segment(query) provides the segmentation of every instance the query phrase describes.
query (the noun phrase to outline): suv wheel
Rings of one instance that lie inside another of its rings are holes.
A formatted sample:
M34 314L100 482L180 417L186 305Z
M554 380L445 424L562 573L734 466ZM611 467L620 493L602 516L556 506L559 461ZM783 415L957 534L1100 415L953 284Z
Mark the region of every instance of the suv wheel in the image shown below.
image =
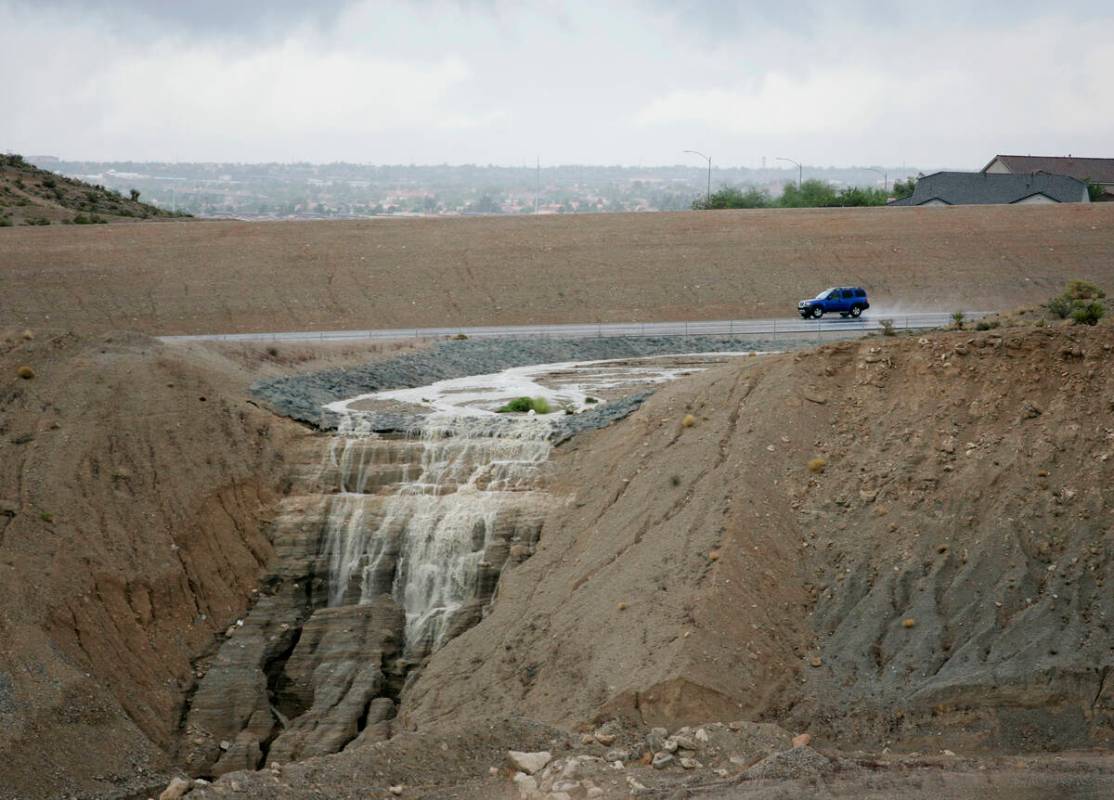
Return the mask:
M818 319L822 317L824 313L824 309L819 306L815 306L812 310L812 314L813 318Z
M857 305L853 305L850 311L851 316L857 318L861 315L862 311L861 307Z

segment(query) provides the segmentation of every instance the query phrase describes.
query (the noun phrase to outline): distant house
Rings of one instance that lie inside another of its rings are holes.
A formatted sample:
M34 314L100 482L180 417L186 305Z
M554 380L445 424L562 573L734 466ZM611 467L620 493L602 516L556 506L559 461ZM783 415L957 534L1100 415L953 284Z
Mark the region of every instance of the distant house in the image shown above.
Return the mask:
M1036 156L998 155L981 171L988 174L1022 174L1040 172L1068 176L1101 186L1104 191L1101 199L1105 201L1114 201L1114 158L1087 158Z
M1012 174L957 172L939 172L918 178L913 196L895 201L890 205L915 206L962 205L973 204L1020 204L1085 203L1090 201L1086 183L1070 176L1042 173Z

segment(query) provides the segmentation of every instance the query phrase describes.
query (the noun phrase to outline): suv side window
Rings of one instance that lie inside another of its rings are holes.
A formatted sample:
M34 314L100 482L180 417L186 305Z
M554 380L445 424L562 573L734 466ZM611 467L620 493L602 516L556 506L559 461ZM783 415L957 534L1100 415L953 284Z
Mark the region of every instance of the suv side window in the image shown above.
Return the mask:
M861 289L855 289L854 293L856 297L865 297L866 295L865 290Z
M854 291L847 289L843 289L841 293L843 299L852 299L854 295Z

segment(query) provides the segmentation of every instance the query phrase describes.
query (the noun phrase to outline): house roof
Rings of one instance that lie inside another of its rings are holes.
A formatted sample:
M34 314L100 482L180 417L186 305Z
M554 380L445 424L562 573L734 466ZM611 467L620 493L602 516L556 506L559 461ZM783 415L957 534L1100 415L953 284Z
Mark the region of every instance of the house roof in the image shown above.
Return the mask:
M1008 204L1017 202L1037 194L1042 194L1057 202L1082 202L1087 187L1082 181L1063 175L1041 173L1027 174L1001 174L958 172L938 172L918 179L913 196L896 202L892 205L920 205L935 200L951 205L970 204Z
M998 155L982 169L984 173L995 161L1001 161L1012 174L1040 172L1069 176L1079 180L1105 184L1114 182L1114 158L1085 158L1011 155Z

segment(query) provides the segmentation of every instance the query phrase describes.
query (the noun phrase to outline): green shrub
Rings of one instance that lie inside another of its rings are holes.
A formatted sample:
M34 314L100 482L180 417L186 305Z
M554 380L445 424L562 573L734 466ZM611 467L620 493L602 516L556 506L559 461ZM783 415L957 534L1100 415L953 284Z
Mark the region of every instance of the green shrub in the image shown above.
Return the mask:
M1047 308L1050 314L1061 319L1065 319L1071 314L1073 306L1073 301L1065 294L1052 298L1047 304Z
M50 220L40 217L38 218L29 218L25 219L24 224L28 225L41 226L51 225Z
M951 314L951 318L956 329L961 330L964 328L965 314L963 311L956 311Z
M1105 298L1105 291L1092 283L1081 280L1073 280L1068 282L1063 293L1049 301L1046 306L1050 314L1061 319L1071 317L1075 324L1096 325L1106 311L1100 299Z
M524 396L514 399L498 409L496 413L527 413L531 410L538 414L546 414L551 413L552 409L545 398L532 398Z
M11 218L7 216L0 216L0 227L9 227L13 226L13 222Z
M892 336L896 335L896 331L894 327L894 321L891 319L883 319L879 320L879 324L882 329L883 336Z
M1087 281L1079 280L1070 280L1067 285L1063 296L1073 300L1095 300L1105 298L1105 292L1100 288L1094 284Z
M1097 300L1093 300L1089 302L1079 301L1075 308L1071 311L1071 317L1074 324L1096 325L1104 315L1105 309L1102 303Z
M1000 324L998 320L987 320L979 320L976 324L976 330L981 331L985 331L998 328Z

